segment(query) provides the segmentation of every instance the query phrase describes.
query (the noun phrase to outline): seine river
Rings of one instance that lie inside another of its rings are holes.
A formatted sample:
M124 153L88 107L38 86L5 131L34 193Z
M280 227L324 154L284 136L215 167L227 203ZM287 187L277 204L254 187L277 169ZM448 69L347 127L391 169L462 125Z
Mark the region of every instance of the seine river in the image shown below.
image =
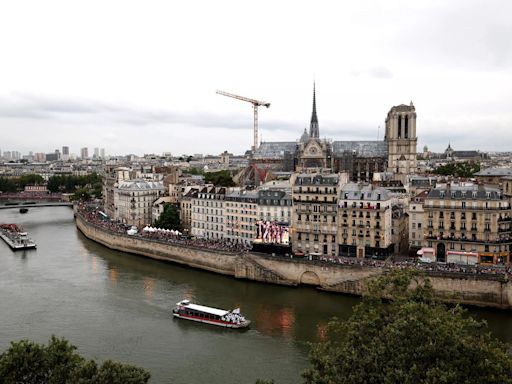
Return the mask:
M308 342L319 341L329 319L335 316L342 318L349 316L357 298L320 292L308 287L290 288L243 281L113 251L88 240L75 228L72 211L69 207L30 208L28 213L20 214L17 209L0 210L0 223L20 223L37 243L37 250L13 253L4 242L0 242L0 351L4 351L11 341L28 338L45 344L52 334L65 337L78 347L78 351L85 356L100 360L108 358L142 366L151 372L153 383L254 383L257 378L273 378L278 383L300 383L300 373L308 364ZM184 297L205 305L228 309L240 307L243 314L252 320L251 328L244 331L229 330L172 318L170 308ZM471 309L471 313L488 321L493 332L504 341L512 341L512 313Z

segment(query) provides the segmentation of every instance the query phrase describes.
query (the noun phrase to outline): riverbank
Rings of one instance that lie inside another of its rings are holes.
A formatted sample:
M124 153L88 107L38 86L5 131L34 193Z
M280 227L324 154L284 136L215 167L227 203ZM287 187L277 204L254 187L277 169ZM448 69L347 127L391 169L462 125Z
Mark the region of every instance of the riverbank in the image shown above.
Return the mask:
M361 295L364 291L367 281L387 271L388 267L335 264L278 257L247 252L237 253L221 250L167 243L160 241L131 236L124 233L110 231L96 224L88 222L77 212L76 217L76 226L86 237L111 249L188 266L238 278L261 282L292 286L301 284L312 285L321 290L354 295ZM434 271L423 271L431 280L435 291L442 300L476 306L512 310L512 285L507 275L483 275Z

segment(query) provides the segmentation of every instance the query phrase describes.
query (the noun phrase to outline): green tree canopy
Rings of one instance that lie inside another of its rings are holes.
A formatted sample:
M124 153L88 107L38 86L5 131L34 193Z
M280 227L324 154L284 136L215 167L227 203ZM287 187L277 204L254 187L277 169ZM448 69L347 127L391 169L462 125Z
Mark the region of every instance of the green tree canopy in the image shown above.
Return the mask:
M206 183L211 183L217 186L227 187L231 187L235 186L235 184L232 178L231 172L228 170L221 170L223 171L213 172L207 172L204 174Z
M125 383L142 384L149 382L150 375L145 369L108 360L99 366L94 360L88 360L82 357L76 352L77 348L66 340L52 336L47 346L27 340L22 340L18 342L12 342L8 350L0 355L0 382L7 384L51 384L55 383L64 384L121 384Z
M423 279L413 272L396 271L384 276L369 284L368 292L347 321L334 320L329 324L325 341L314 345L310 356L312 367L302 374L307 384L366 383L407 384L434 383L455 384L512 383L512 360L506 346L492 337L483 321L477 321L468 316L460 306L448 307L436 301L432 287L428 279Z
M158 220L155 221L154 226L159 228L177 230L181 230L181 225L180 221L179 212L176 204L165 203L163 211Z
M473 177L475 173L480 171L480 164L472 162L463 162L461 163L451 163L444 165L438 167L433 170L433 173L441 175L468 178Z

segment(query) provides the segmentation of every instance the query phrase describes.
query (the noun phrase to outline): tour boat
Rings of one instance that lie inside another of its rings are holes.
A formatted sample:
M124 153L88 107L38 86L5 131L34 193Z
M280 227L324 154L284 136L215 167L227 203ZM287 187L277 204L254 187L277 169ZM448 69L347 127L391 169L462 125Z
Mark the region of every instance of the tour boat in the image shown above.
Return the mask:
M238 308L231 311L209 307L191 303L189 300L182 300L176 304L176 306L173 310L173 316L176 317L199 322L225 327L230 328L244 328L249 326L251 322L243 316Z

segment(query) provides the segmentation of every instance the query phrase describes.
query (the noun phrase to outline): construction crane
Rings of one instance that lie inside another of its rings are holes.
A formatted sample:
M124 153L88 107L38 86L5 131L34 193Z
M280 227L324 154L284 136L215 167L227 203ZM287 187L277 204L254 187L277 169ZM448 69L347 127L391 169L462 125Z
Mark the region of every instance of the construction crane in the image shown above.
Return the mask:
M216 93L222 95L233 98L251 103L253 105L254 115L254 144L252 149L254 153L258 147L258 106L264 106L268 108L270 107L270 103L256 100L241 96L217 90Z

